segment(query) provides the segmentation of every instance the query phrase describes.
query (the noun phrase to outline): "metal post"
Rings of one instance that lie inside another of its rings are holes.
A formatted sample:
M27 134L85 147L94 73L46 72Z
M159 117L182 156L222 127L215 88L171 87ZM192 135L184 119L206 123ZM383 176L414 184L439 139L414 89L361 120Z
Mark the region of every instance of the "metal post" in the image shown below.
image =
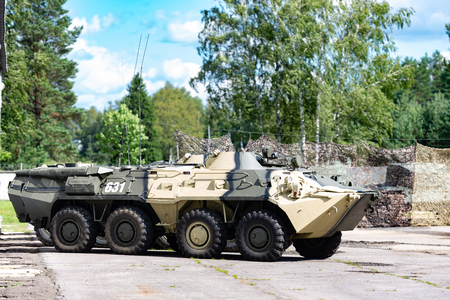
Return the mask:
M210 145L211 141L210 132L210 125L208 125L208 141L207 150L207 154L211 153L210 152Z

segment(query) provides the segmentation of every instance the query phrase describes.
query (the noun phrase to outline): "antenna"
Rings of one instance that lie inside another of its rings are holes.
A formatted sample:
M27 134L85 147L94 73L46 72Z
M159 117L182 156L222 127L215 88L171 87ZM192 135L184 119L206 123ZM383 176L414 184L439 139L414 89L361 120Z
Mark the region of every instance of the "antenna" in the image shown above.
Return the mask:
M142 157L141 156L141 105L140 96L141 94L139 90L139 92L139 132L139 166L141 166ZM149 35L148 33L146 44L145 46L141 64L140 73L140 77L142 81L142 70L145 56L149 38L150 33Z
M138 49L136 59L134 71L133 76L136 74L136 70L138 59L140 48L142 36L142 35L141 33L140 37Z
M125 112L125 119L124 126L122 134L121 145L119 156L119 168L121 165L121 158L123 150L123 144L125 132L126 132L127 143L128 155L128 165L130 165L130 161L129 144L128 136L127 123L127 115ZM124 76L123 65L123 61L122 52L121 55L121 68L122 74L123 92L125 89ZM126 100L126 96L125 99L125 105L127 106Z

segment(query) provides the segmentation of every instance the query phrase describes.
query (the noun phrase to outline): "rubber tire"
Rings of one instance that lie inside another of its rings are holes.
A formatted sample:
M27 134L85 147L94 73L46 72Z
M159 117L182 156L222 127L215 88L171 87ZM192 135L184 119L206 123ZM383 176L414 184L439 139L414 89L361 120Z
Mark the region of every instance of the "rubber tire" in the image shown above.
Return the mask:
M61 252L67 252L78 253L89 252L92 248L96 240L97 233L97 229L92 216L86 209L76 206L69 206L58 211L51 221L51 235L52 241L56 249ZM66 222L76 226L78 231L77 238L73 241L69 241L64 238L61 232L62 227Z
M95 241L94 247L99 248L109 248L108 242L106 238L103 236L97 236L96 239L96 243Z
M153 249L160 250L167 250L171 248L171 247L168 241L166 236L164 235L162 236L156 237L155 242L153 243L151 248Z
M181 253L181 251L178 245L176 236L167 236L167 241L172 249L172 250L176 252Z
M124 206L118 208L111 213L107 220L105 228L105 236L112 251L117 254L143 254L149 249L153 242L153 226L149 216L141 209L133 206ZM134 233L130 241L128 242L121 241L116 233L118 229L116 227L120 225L124 221L131 226Z
M230 240L227 240L227 244L224 250L224 252L237 252L239 251L237 245L236 240L234 239Z
M202 258L218 258L225 248L227 243L227 229L221 217L215 212L206 208L197 208L190 211L183 216L179 222L177 228L177 243L182 254L187 257ZM203 246L199 246L197 249L192 245L194 242L190 240L189 234L190 226L194 226L196 224L200 225L209 232L208 236Z
M278 216L271 212L266 210L256 210L246 214L240 221L236 229L236 242L240 253L245 259L253 261L275 261L281 257L284 251L286 235L285 234L286 230L283 221ZM258 248L258 246L253 244L249 239L253 229L257 229L258 227L264 231L268 238L267 243Z
M54 246L54 244L51 238L51 234L49 230L45 228L37 228L39 229L35 229L35 232L36 236L41 243L45 246Z
M333 236L325 238L303 239L298 239L293 242L297 252L302 256L306 258L317 259L325 259L334 255L340 246L342 233L338 230Z

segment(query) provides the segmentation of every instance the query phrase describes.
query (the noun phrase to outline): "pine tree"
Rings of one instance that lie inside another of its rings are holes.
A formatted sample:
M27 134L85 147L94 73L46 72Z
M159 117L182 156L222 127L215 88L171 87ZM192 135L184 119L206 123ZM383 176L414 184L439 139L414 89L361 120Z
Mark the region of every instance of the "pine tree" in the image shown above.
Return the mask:
M25 100L21 107L24 113L32 123L27 133L17 142L21 151L16 151L15 161L22 159L33 149L40 149L40 164L47 155L51 161L63 162L74 158L77 152L77 148L72 142L73 135L77 127L75 123L83 120L84 110L75 108L76 96L72 90L74 77L77 71L75 62L70 60L66 57L71 50L70 46L75 42L81 31L82 27L76 27L72 30L68 29L72 21L62 6L67 1L63 0L29 0L27 1L8 1L6 12L7 24L10 38L8 42L11 48L22 52L24 56L27 70L25 92Z
M159 137L158 132L156 129L156 118L152 102L146 90L145 84L139 74L136 74L127 88L128 93L129 94L122 99L121 103L126 104L134 115L139 116L139 102L140 104L140 116L142 124L146 126L142 132L149 139L141 142L141 148L146 150L142 150L142 158L147 164L156 161L161 160L162 156L159 144ZM126 143L124 143L125 148Z

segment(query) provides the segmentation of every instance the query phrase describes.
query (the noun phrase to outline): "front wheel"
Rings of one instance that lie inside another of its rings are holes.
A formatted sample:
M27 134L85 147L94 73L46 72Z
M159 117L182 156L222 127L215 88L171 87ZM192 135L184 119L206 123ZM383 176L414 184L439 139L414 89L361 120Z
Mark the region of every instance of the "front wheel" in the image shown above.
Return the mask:
M209 258L218 257L225 248L227 241L227 229L221 217L215 212L206 208L198 208L190 211L183 216L180 221L177 228L177 243L181 251L186 257L205 258Z
M57 250L63 252L89 252L94 245L97 234L97 229L92 216L86 209L75 206L70 206L60 210L53 218L51 224L52 240Z
M248 260L261 261L274 261L281 257L285 246L287 237L285 233L285 227L282 221L278 216L271 212L266 210L256 210L246 214L240 221L236 230L236 242L241 255Z
M294 245L297 252L301 255L306 258L319 259L324 259L330 257L335 254L339 247L340 246L342 233L339 231L330 237L320 238L304 239L300 239L294 240Z
M149 249L153 241L153 226L149 217L142 209L131 206L118 207L108 218L105 228L105 236L112 251L117 254L143 254Z

